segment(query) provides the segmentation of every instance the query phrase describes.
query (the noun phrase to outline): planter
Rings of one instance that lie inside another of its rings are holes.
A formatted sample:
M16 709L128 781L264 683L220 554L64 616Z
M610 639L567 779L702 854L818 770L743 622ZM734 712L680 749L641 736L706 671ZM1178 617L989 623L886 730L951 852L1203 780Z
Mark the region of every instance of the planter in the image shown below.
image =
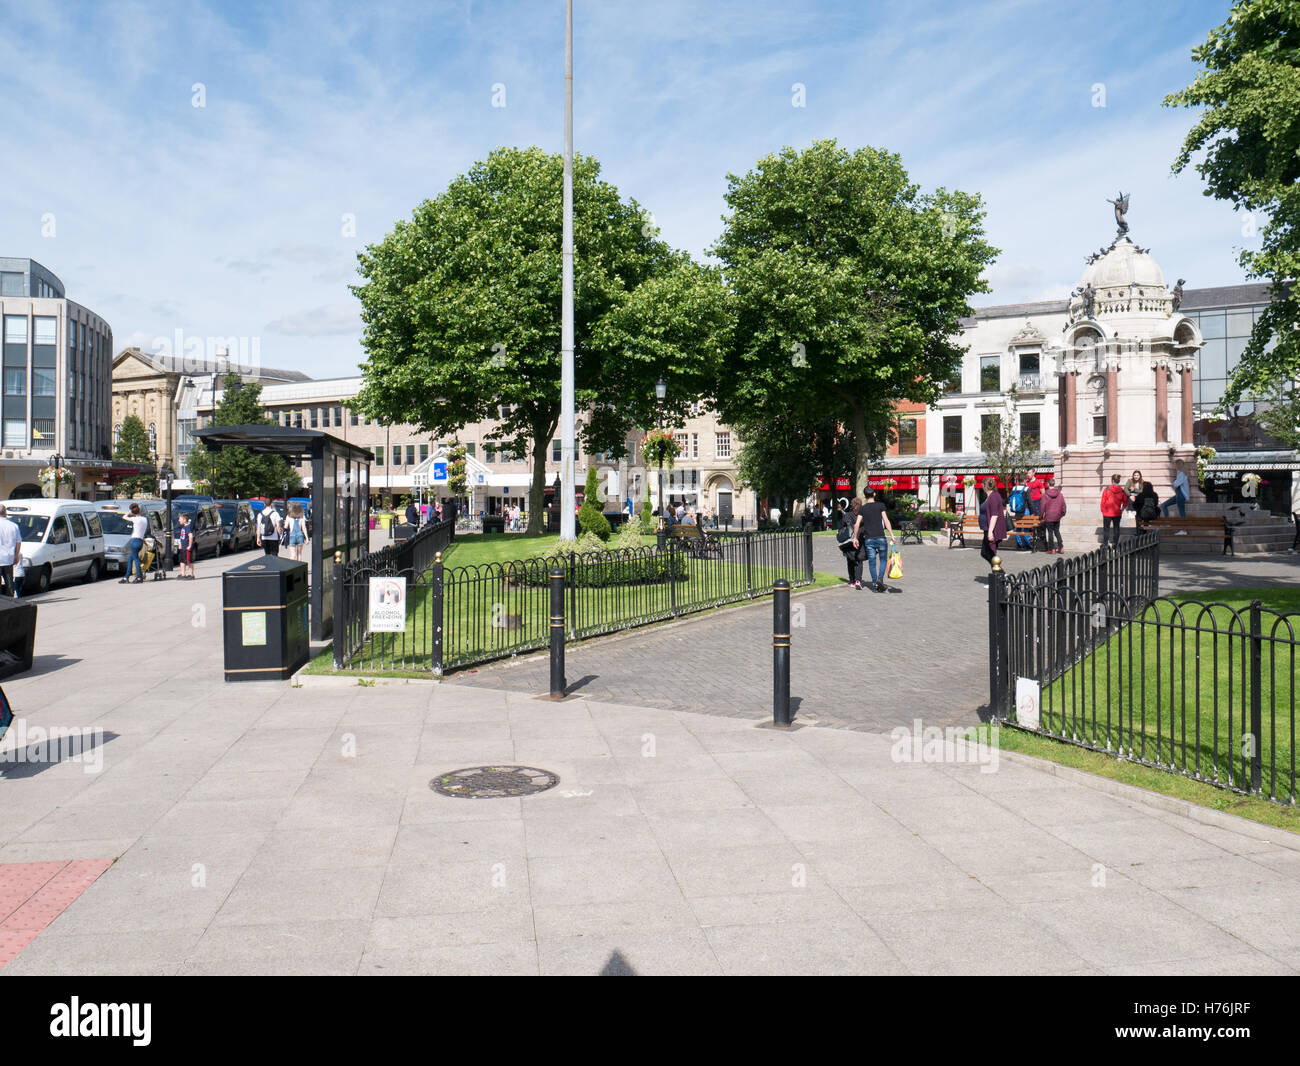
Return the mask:
M504 534L505 528L505 521L504 516L498 515L485 515L483 519L483 527L482 532L485 534Z

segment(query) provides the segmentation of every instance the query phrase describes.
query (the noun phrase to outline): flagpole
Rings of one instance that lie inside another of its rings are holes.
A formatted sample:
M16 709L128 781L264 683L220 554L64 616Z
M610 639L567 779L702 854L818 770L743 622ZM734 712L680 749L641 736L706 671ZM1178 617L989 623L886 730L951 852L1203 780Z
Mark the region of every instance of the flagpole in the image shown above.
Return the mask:
M562 456L560 515L560 536L565 539L575 539L575 467L574 322L572 145L572 0L565 0L565 75L562 256L562 352L561 440Z

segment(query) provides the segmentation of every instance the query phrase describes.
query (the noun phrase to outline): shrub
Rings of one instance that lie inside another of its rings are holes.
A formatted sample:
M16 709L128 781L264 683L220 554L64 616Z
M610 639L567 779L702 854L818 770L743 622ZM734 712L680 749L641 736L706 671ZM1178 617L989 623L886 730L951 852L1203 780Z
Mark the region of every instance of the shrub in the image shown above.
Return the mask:
M647 497L643 504L640 514L641 533L645 534L653 534L655 531L653 511L649 498Z
M942 529L949 523L958 521L958 515L949 512L932 510L928 510L921 513L922 526L926 529Z
M602 543L610 538L611 531L610 524L601 511L599 499L598 478L597 469L592 466L588 468L585 485L584 500L579 510L578 521L585 534L595 535Z
M639 549L645 546L642 541L642 530L639 522L633 521L623 524L613 536L608 544L609 550L628 550Z

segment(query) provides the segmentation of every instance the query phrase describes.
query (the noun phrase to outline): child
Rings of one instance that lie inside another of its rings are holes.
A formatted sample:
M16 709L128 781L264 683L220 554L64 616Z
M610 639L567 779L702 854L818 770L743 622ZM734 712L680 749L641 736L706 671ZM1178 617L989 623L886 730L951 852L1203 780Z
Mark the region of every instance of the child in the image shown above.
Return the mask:
M194 579L193 558L193 532L190 526L188 513L181 513L178 519L177 544L178 556L180 564L180 579Z

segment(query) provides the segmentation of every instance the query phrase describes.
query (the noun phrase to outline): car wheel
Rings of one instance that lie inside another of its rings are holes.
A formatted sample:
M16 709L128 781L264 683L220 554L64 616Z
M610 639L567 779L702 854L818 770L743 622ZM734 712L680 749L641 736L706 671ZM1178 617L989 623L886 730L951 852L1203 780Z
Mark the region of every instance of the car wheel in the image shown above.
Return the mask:
M98 581L101 576L101 563L97 560L93 560L84 578L85 584L92 584Z
M52 571L50 565L44 565L37 573L34 592L43 593L48 591L50 587L52 576Z

